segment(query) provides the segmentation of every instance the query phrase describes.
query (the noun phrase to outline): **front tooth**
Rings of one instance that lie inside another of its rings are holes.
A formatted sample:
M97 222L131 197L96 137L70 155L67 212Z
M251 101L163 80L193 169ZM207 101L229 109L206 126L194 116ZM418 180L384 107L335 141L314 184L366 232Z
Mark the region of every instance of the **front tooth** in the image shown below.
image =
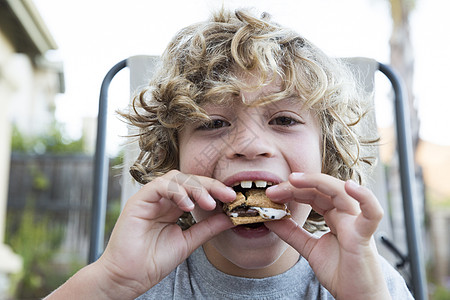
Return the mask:
M252 181L241 181L241 182L240 184L242 188L251 188L252 186Z
M258 180L260 181L255 181L255 183L256 187L261 188L265 188L267 186L267 182L265 181L264 181Z

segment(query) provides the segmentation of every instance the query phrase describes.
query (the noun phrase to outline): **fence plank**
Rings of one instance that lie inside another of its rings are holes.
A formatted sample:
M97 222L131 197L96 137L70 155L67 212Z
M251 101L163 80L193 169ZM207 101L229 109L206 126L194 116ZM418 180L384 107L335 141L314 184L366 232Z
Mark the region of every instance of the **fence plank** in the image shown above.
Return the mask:
M87 259L89 245L90 213L92 204L93 176L93 157L86 155L30 155L13 153L11 157L10 178L8 194L8 214L14 215L15 222L19 222L22 214L28 204L33 207L37 216L49 216L52 226L63 228L65 235L61 251L73 253L81 259ZM115 200L120 201L121 188L119 182L118 172L115 168L110 173L108 188L108 202ZM13 230L18 227L18 223L10 227Z

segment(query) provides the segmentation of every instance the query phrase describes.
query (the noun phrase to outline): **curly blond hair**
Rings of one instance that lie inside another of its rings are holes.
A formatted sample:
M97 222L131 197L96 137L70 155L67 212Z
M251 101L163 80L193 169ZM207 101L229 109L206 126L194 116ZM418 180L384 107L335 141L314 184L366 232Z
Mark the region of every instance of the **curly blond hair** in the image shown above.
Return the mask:
M205 102L220 103L240 94L241 89L250 88L236 78L237 73L259 74L258 86L266 84L277 78L281 78L282 86L281 91L262 99L260 104L280 100L294 93L315 112L319 120L323 137L322 172L343 180L352 179L362 183L364 162L371 166L371 158L361 155L361 147L372 143L362 139L354 128L365 114L366 110L363 106L365 96L344 62L329 57L307 40L293 31L271 21L269 15L264 13L259 18L246 11L239 10L233 12L221 10L209 20L186 27L176 34L162 56L161 63L149 86L134 97L131 110L123 115L132 125L139 128L139 141L141 152L130 172L137 181L143 184L173 169L177 169L179 164L177 134L187 122L202 120L207 122L208 118L201 106ZM313 231L323 227L322 217L312 211L305 225L306 230Z

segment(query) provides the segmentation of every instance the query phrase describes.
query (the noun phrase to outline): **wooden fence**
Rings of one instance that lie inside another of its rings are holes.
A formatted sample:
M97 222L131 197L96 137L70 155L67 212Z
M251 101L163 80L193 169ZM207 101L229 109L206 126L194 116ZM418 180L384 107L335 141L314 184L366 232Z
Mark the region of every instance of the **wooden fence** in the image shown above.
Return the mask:
M85 155L35 155L13 154L11 158L10 176L8 196L8 214L14 218L11 230L18 226L22 215L27 206L34 209L37 216L46 216L51 221L50 225L60 227L64 233L64 238L62 244L62 253L69 253L76 256L80 259L87 259L89 244L93 183L93 157ZM117 169L112 169L109 176L108 193L108 203L119 199L121 190L119 173Z

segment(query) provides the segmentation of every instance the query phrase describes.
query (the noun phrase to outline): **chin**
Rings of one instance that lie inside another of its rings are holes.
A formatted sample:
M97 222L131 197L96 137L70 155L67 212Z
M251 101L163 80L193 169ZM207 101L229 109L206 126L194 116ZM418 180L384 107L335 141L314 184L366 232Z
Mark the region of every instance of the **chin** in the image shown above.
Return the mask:
M228 232L224 232L225 235L232 235L234 239L215 239L210 241L216 252L218 254L224 259L233 265L241 269L252 270L261 269L269 267L281 257L289 246L277 236L273 233L270 235L260 239L243 239L239 237L236 237L234 232L231 230Z
M241 254L237 257L234 256L229 258L230 262L241 269L250 270L258 270L267 268L273 265L281 256L284 252L279 252L277 253L260 251L257 253L251 253Z

